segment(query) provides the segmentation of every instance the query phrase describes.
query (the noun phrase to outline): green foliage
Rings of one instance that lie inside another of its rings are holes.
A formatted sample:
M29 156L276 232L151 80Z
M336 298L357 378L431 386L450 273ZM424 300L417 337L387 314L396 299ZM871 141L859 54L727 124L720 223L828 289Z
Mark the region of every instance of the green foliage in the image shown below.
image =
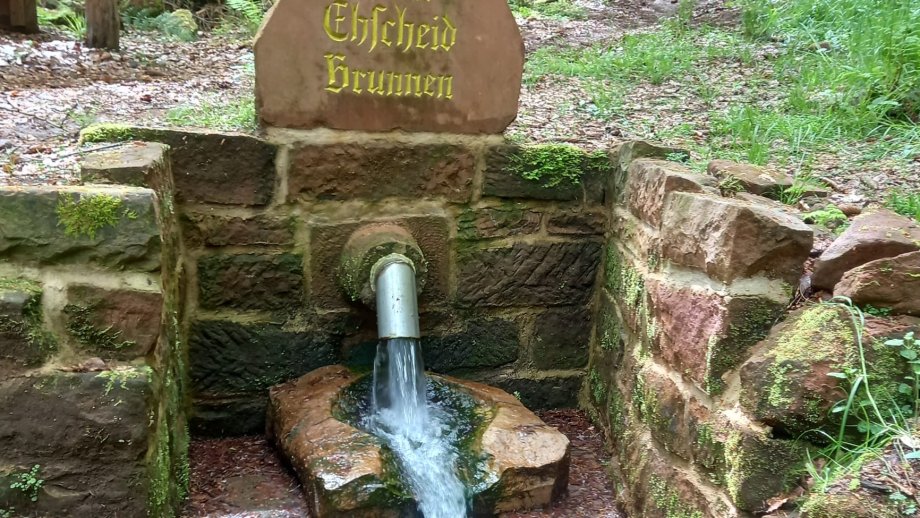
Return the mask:
M54 26L58 27L77 39L84 39L87 28L85 17L62 5L59 9L47 9L42 7L38 7L38 20L40 25L45 27Z
M813 177L810 173L804 172L800 172L793 180L792 186L786 188L779 193L778 200L782 203L789 205L795 205L808 193L816 189L824 189L825 187L821 182Z
M725 197L733 197L737 194L744 191L744 187L738 178L732 175L727 175L719 181L718 186L721 195Z
M39 477L40 465L36 464L29 471L12 475L13 480L10 484L10 489L18 490L28 496L32 502L38 501L39 492L44 484L44 480Z
M123 124L111 123L99 123L93 124L81 130L79 136L79 143L83 144L107 142L118 142L132 139L131 127Z
M582 20L587 18L587 11L583 8L575 4L570 0L509 0L509 4L515 15L524 18L545 18L559 20Z
M244 26L250 34L254 35L258 31L261 26L265 12L261 0L227 0L226 4L228 8L239 16Z
M886 206L900 214L914 219L920 222L920 191L916 192L904 192L896 191L891 193L886 201Z
M905 363L906 370L909 374L901 380L894 380L894 390L889 390L885 384L893 380L881 380L870 374L866 357L866 345L863 340L865 325L864 313L848 299L837 296L832 303L847 310L854 327L859 361L853 366L844 368L842 372L832 372L827 375L844 381L847 387L847 397L832 408L831 412L842 416L839 430L835 438L821 430L816 432L831 440L830 445L819 452L819 457L827 460L820 462L810 458L806 468L817 483L816 490L821 491L840 478L857 472L866 459L877 457L895 438L909 436L915 433L916 419L920 414L920 343L912 332L908 332L902 337L886 341L883 347L896 350Z
M101 329L94 324L92 318L92 309L72 304L64 306L64 313L68 316L67 329L84 347L99 351L118 351L136 346L136 341L121 340L121 331L112 330L112 325Z
M254 101L250 96L241 99L231 100L217 99L209 100L193 105L180 106L172 109L167 113L166 117L169 123L179 126L189 126L213 129L245 131L254 131L257 127Z
M122 200L107 194L90 194L82 195L78 198L71 194L61 193L59 197L56 211L59 219L59 225L64 225L66 236L77 237L85 236L91 239L95 239L97 232L103 228L116 226L121 216L131 219L138 217L135 213L126 209L120 212L123 204Z
M806 223L816 224L832 231L839 235L846 227L849 221L846 215L835 205L830 205L822 209L806 213L802 215L803 219Z
M511 156L511 170L529 180L541 182L544 187L550 188L565 184L578 184L586 171L591 168L603 170L610 167L609 160L603 152L589 154L575 146L567 144L541 144L521 147L518 153Z
M165 12L153 19L153 25L157 30L170 37L185 42L196 40L198 27L193 14L188 10L182 8L172 12Z

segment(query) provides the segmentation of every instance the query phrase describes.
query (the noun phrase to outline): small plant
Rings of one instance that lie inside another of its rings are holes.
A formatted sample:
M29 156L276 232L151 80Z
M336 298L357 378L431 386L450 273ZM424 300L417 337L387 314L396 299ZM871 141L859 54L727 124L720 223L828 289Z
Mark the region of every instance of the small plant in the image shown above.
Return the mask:
M723 197L733 197L737 194L744 191L744 187L738 178L732 175L727 175L719 181L718 186L720 193Z
M796 205L805 195L814 190L825 188L820 182L807 173L803 173L795 176L792 186L782 190L779 194L779 201L788 205Z
M227 7L232 11L240 16L245 26L249 33L254 35L258 30L262 23L265 11L260 0L227 0Z
M837 234L842 233L847 226L849 221L846 215L835 205L829 205L828 207L803 214L803 220L807 223L816 224L832 231Z
M900 214L914 219L920 222L920 192L902 192L896 191L891 193L886 201L886 206Z
M72 195L61 193L56 210L59 220L59 225L64 225L66 236L77 237L85 236L91 239L95 239L97 232L105 227L116 226L119 220L121 206L123 201L108 194L84 195L77 199Z
M896 348L902 358L906 359L911 369L911 374L904 379L907 383L903 382L899 384L898 391L901 394L911 396L913 401L913 409L902 408L902 411L908 411L912 416L916 416L920 415L920 340L915 339L915 335L912 331L905 334L903 338L897 339L892 339L885 342L885 346Z
M872 316L881 317L885 317L890 316L891 312L892 312L891 308L882 308L876 307L870 304L866 304L862 309L867 314Z
M251 97L228 101L224 99L207 100L196 105L179 106L170 110L165 117L170 124L180 126L189 126L216 129L244 131L254 131L256 127L256 119L255 106Z
M40 465L36 464L27 472L17 474L13 476L13 482L9 484L10 489L18 490L27 495L33 503L38 500L39 492L44 484L44 480L39 477Z

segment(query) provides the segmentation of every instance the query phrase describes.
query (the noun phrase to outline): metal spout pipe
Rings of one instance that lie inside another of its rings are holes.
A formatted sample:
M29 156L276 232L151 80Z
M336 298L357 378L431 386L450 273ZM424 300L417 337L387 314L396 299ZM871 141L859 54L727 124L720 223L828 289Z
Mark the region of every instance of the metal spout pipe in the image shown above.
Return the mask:
M378 327L379 338L420 338L420 331L416 288L415 269L411 260L401 254L393 254L380 259L371 270L372 286L375 290Z

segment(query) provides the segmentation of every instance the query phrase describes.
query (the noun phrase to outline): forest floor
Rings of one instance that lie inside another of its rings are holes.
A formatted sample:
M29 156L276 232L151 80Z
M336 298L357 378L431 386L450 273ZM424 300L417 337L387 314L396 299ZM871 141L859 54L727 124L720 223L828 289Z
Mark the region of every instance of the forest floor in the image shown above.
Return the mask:
M763 164L800 176L817 179L831 187L832 202L862 205L881 204L891 191L920 190L920 129L913 140L894 140L888 135L858 140L834 136L833 122L782 112L782 105L795 95L779 68L782 41L744 39L738 12L719 0L698 1L690 12L680 12L684 3L670 0L630 0L607 3L601 0L559 0L541 5L565 7L548 13L516 9L528 56L518 120L505 132L510 140L533 142L562 141L600 149L625 139L646 139L682 147L691 152L690 166L702 172L710 158L726 158ZM158 33L126 30L120 53L88 49L59 29L47 28L42 35L27 37L0 32L0 185L75 183L81 150L76 141L79 129L95 122L128 122L148 125L193 126L253 132L253 55L247 34L208 31L192 42L176 42Z

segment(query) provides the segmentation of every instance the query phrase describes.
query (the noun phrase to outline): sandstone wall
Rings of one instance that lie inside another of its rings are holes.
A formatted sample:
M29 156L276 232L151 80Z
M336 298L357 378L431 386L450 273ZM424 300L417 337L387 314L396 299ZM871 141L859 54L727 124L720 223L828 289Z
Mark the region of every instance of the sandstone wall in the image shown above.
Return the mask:
M171 515L184 497L188 481L188 437L183 389L186 383L184 347L180 325L183 303L179 288L181 245L173 204L167 147L137 145L130 160L114 157L136 175L147 178L147 187L112 186L0 188L0 415L0 510L19 516L67 516L82 517Z
M177 206L184 237L193 433L221 435L262 431L268 387L336 362L369 368L377 346L375 313L348 299L337 279L341 250L353 230L370 223L393 222L410 230L429 262L427 279L420 300L425 360L431 370L492 383L518 395L531 408L574 406L584 375L593 323L594 286L601 258L606 222L603 179L611 169L606 153L588 153L573 146L516 147L496 137L419 134L378 136L362 133L273 131L264 139L243 135L184 132L135 128L102 128L85 133L84 138L133 139L161 142L171 147Z

